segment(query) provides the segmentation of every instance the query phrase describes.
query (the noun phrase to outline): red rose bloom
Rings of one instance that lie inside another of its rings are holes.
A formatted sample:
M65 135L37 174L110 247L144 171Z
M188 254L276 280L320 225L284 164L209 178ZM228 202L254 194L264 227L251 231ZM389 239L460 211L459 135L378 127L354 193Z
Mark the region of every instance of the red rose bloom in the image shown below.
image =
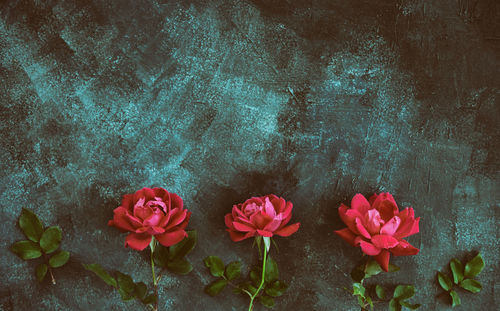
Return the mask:
M153 235L162 245L167 247L176 244L185 238L187 234L184 230L188 223L191 213L183 208L183 201L177 194L169 192L162 188L144 188L133 194L128 194L123 196L122 204L114 210L114 218L108 222L108 226L114 226L123 232L131 231L126 238L125 247L130 247L136 250L143 250L150 244Z
M292 212L293 204L272 194L260 197L254 197L241 204L234 205L231 213L225 215L225 223L231 239L236 242L255 236L272 237L274 234L282 236L289 236L298 230L300 223L296 223L292 225L286 226L292 216Z
M350 208L342 203L339 209L339 215L348 228L335 231L343 239L353 246L359 246L365 254L369 255L374 257L384 271L388 272L390 253L397 256L415 255L420 251L402 238L415 234L419 232L419 223L420 217L415 220L413 208L406 208L400 212L393 196L389 193L382 193L379 195L375 194L367 201L363 195L357 194L353 197Z

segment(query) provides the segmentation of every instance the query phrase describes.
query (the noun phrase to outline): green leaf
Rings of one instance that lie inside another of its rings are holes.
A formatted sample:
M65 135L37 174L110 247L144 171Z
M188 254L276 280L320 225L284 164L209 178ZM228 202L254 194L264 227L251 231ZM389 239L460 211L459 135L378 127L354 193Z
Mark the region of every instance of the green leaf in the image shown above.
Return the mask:
M357 298L358 296L358 302L359 306L363 309L365 309L365 301L363 296L359 296L358 294Z
M180 242L174 245L169 247L169 253L168 257L170 261L174 261L182 259L190 252L193 250L197 242L197 233L194 229L193 231L187 231L188 236L185 238Z
M40 239L40 244L41 248L46 252L44 253L50 253L56 250L59 246L61 242L62 238L62 234L60 228L56 226L52 226L45 230Z
M129 300L135 297L134 296L135 285L131 277L130 276L120 272L117 272L117 280L119 288L118 289L122 299L125 300Z
M205 291L208 295L212 296L216 296L218 294L224 289L227 284L227 281L224 279L219 279L211 283L205 287Z
M450 261L449 265L453 275L453 280L455 284L458 284L463 280L464 276L464 267L463 265L458 259L454 258Z
M454 307L460 305L461 303L460 297L458 295L454 290L451 290L449 293L452 300L452 307Z
M82 264L85 269L89 271L93 272L107 284L116 288L118 287L116 280L98 264Z
M373 276L378 274L383 271L379 264L376 261L372 260L368 262L367 263L365 267L364 272L366 274L365 278Z
M389 305L389 310L392 311L401 311L402 308L400 303L399 302L399 301L394 298L390 300Z
M475 280L471 279L464 279L459 285L460 287L473 293L477 293L481 291L482 287L481 283Z
M180 274L187 274L193 270L193 268L191 264L187 261L182 259L179 259L179 260L167 262L167 264L166 268L170 271Z
M207 268L209 268L211 274L216 277L222 277L224 273L224 264L222 260L219 257L215 256L209 256L204 259L204 262Z
M405 301L400 301L401 306L403 306L409 309L414 310L418 309L421 305L422 304L411 304Z
M18 222L19 226L22 230L26 237L30 240L34 242L38 242L43 232L43 228L42 224L37 216L31 211L25 208L23 208L20 216Z
M11 251L21 258L25 260L31 259L38 258L42 255L42 252L38 244L32 241L26 240L22 240L24 241L19 241L13 244L10 248Z
M143 303L147 305L148 304L155 304L157 300L157 296L153 294L151 294L146 297L146 298L142 300Z
M37 278L39 282L42 282L48 270L48 268L47 264L43 263L36 265L35 273Z
M353 283L353 295L358 295L362 297L366 296L365 295L365 292L366 290L362 283Z
M389 263L388 272L395 272L400 270L400 267L396 265Z
M252 295L256 293L257 289L257 288L253 286L250 282L246 282L240 285L242 289L244 289L251 293Z
M411 285L398 285L395 289L393 297L394 298L398 300L404 300L414 296L415 292L415 287Z
M275 304L274 299L271 297L269 296L263 295L259 297L259 300L262 305L267 308L273 308Z
M164 246L160 244L157 244L155 248L154 247L153 258L154 264L160 267L165 268L167 267L167 263L169 262L169 248Z
M453 285L451 281L448 276L440 272L437 273L438 281L439 285L446 291L450 291L451 290Z
M381 286L377 284L376 287L376 294L379 299L385 300L386 298L386 294L385 289Z
M278 297L284 294L284 292L288 289L288 285L280 281L275 281L265 288L265 293L268 295L272 297Z
M143 282L137 282L139 283L135 283L135 296L142 301L146 298L147 291L147 287L145 283Z
M366 302L370 305L371 309L373 309L373 302L371 298L372 297L366 296L365 298Z
M254 269L249 272L249 277L253 285L258 287L259 286L261 282L261 278L262 274L261 269L260 269L256 267Z
M472 278L479 274L483 269L485 265L481 254L479 252L479 254L469 261L465 266L464 272L464 276L467 278Z
M271 282L277 280L278 280L279 276L278 267L276 262L269 256L268 256L266 261L265 272L265 281L267 282Z
M70 257L70 253L66 251L61 251L53 255L49 260L49 265L54 268L60 267L66 264Z
M262 242L262 236L258 235L260 236L256 236L254 240L254 245L257 245L258 250L259 254L259 259L263 258L262 257L262 250L261 246Z
M362 264L361 266L355 267L351 272L351 278L356 282L361 282L365 277L364 267Z
M241 262L237 261L236 261L229 263L225 268L225 275L228 280L232 280L237 278L240 277L241 273Z

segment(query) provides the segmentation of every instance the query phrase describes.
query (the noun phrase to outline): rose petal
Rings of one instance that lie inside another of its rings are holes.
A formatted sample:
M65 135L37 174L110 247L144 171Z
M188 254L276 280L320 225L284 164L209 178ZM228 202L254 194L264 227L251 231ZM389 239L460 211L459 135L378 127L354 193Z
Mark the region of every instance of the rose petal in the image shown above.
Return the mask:
M186 216L182 223L181 223L177 225L177 229L185 229L187 226L189 220L192 213L192 212L187 211L186 214Z
M131 194L125 194L122 199L122 204L120 205L130 212L132 212L132 208L134 204L133 203L133 195Z
M383 220L386 221L390 220L394 215L398 213L398 208L396 203L393 197L390 193L382 193L377 196L377 197L373 203L372 208L374 208L378 210Z
M178 208L171 210L171 216L169 221L166 227L167 230L179 224L184 220L186 216L187 210L179 210Z
M381 251L381 249L370 243L365 241L360 241L359 244L363 252L368 255L373 256L378 255Z
M169 222L172 215L172 213L167 213L167 214L163 216L158 225L158 226L162 227L166 227L166 226Z
M143 226L142 225L142 221L139 219L127 213L125 216L130 224L135 228Z
M125 242L125 247L129 247L133 249L141 251L143 250L150 244L151 240L151 235L144 233L140 234L136 233L131 233L127 235Z
M350 229L346 228L344 229L333 231L342 238L352 246L356 246L354 242L354 240L356 237L356 236Z
M143 189L144 196L146 200L147 201L151 200L155 197L155 193L153 189L149 188L143 188L142 191Z
M356 227L355 221L356 217L356 216L361 217L361 215L356 211L349 209L350 208L343 204L342 203L338 210L339 214L339 215L342 220L354 234L360 234Z
M266 237L272 237L273 235L273 233L265 230L262 230L258 229L257 232L260 235Z
M140 197L136 202L134 205L134 212L136 208L144 206L144 204L146 201L144 197Z
M166 232L162 234L155 235L155 237L159 242L161 244L166 247L168 247L176 244L183 240L186 236L187 238L187 233L183 230L175 230L177 231Z
M375 259L383 270L388 273L388 269L390 257L390 252L386 250L382 250L379 254L374 257Z
M233 218L239 217L246 218L248 217L242 212L241 208L242 208L240 204L237 205L234 205L232 209L232 214Z
M294 233L299 229L300 225L300 223L296 223L288 226L286 226L274 232L274 234L285 237L289 236Z
M232 225L233 219L232 214L230 213L229 213L225 215L225 225L230 229L234 228L233 227Z
M371 197L370 195L369 202L373 209L373 204L376 199L378 196L375 192Z
M152 209L150 207L141 205L136 205L134 208L134 210L133 215L137 218L141 220L144 220L150 217L153 213Z
M282 216L281 216L283 220L282 219L282 224L285 225L289 222L292 216L292 210L293 206L292 202L286 202L284 209L280 212Z
M165 232L165 229L160 227L152 226L154 227L149 227L147 231L149 234L154 235L160 234Z
M361 215L363 215L367 213L367 212L370 208L370 204L369 203L363 195L358 193L353 198L351 202L351 208L358 211Z
M416 219L412 217L408 216L403 219L401 224L398 229L394 235L395 237L399 239L404 238L417 233L419 232L419 223L420 217ZM400 215L402 214L401 212Z
M142 227L135 229L135 233L143 233L147 232L149 227Z
M367 231L371 234L378 234L380 231L380 225L383 221L380 216L379 212L375 209L372 209L368 211L366 216L365 217L365 223Z
M273 220L264 227L264 230L268 231L273 232L279 228L282 224L281 215L277 215Z
M394 216L380 229L380 233L383 234L390 235L392 236L396 232L400 225L401 221L399 217L398 216Z
M395 238L393 236L387 235L376 235L371 238L371 241L376 247L386 249L392 248L398 245L399 241Z
M235 220L232 224L234 229L238 231L245 232L254 231L255 229L255 228L246 224L241 223L236 221Z
M254 224L256 228L263 228L273 219L266 214L260 211L254 214L250 217L250 221Z
M158 197L162 199L163 202L165 198L165 196L168 192L163 188L157 187L158 188L153 188L155 198L156 197Z
M266 198L264 208L265 208L265 212L269 217L274 218L275 218L276 214L276 211L273 205L270 201L269 198Z
M153 214L142 223L146 226L158 226L160 222L163 218L163 213L159 211L158 212Z
M236 231L230 230L228 229L229 234L232 241L237 242L248 238L254 236L256 231L244 233Z
M171 201L170 205L171 210L176 208L183 209L183 200L175 193L170 193L170 197Z
M363 236L368 239L372 238L371 237L370 233L366 230L361 219L360 218L356 218L355 221L356 227L359 233Z
M108 223L109 226L114 226L121 230L122 231L134 231L135 229L133 225L128 221L127 213L126 209L121 206L114 210L114 213L113 220L110 220Z
M398 245L393 248L390 249L391 253L396 256L405 256L414 255L418 254L419 250L411 245L406 241L404 240L400 240Z

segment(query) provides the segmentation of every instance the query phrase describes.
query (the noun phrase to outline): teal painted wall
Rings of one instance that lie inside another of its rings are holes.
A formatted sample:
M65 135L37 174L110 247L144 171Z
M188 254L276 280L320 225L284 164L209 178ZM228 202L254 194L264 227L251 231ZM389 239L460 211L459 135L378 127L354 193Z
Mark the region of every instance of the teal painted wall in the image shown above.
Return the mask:
M116 268L146 282L150 279L148 263L140 253L123 248L124 235L106 225L123 194L145 187L161 186L184 197L185 206L193 212L189 227L199 231L199 245L190 256L196 270L188 276L167 276L160 291L162 310L242 310L247 301L228 292L214 299L201 292L210 279L201 259L215 253L227 261L239 259L250 264L257 259L248 253L252 242L231 243L222 218L234 205L251 196L275 193L294 202L294 220L303 224L293 237L277 239L281 252L274 256L291 288L277 303L276 310L359 310L355 299L342 289L351 285L347 275L362 255L332 233L343 226L336 211L341 202L349 203L355 193L391 192L401 207L412 206L421 218L421 233L408 240L422 251L418 256L392 259L403 271L381 278L383 284L414 283L418 289L415 301L423 304L422 310L448 310L447 302L439 299L434 271L444 269L452 257L464 258L469 250L482 251L487 265L480 277L485 289L477 295L463 294L461 310L494 310L500 303L498 291L499 143L499 5L492 1L479 1L473 14L460 11L458 1L210 1L7 1L0 9L0 146L0 212L1 220L0 253L0 310L136 310L141 307L137 302L123 303L116 292L80 267L80 263L98 262L108 269ZM32 273L34 266L15 257L7 248L23 236L15 223L22 207L32 208L46 224L59 224L64 233L63 247L74 253L69 264L56 272L57 286L37 283Z

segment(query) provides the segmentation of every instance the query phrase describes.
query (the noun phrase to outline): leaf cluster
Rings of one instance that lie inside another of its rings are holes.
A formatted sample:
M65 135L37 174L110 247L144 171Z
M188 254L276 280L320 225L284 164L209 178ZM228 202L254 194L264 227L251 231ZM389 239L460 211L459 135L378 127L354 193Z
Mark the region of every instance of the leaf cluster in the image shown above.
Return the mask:
M440 287L447 292L451 299L452 307L460 305L461 303L460 297L454 288L457 286L472 293L476 293L480 292L482 288L482 284L478 281L474 279L483 269L485 265L482 255L479 253L464 265L460 260L454 258L448 263L452 274L453 283L448 275L439 271L437 273L437 280Z
M255 294L262 281L262 268L258 266L253 266L249 271L243 280L241 271L242 265L240 261L233 261L226 265L223 262L218 256L209 256L204 259L205 266L209 269L211 275L218 278L206 286L204 291L211 296L217 296L228 284L233 287L233 293L238 294L246 294L250 297ZM262 305L268 308L274 307L275 303L274 299L283 295L289 286L279 279L279 272L277 264L269 255L266 261L263 286L257 297ZM239 279L237 283L234 282Z
M113 277L109 272L107 272L104 268L98 264L83 264L83 267L87 270L93 272L107 284L115 288L119 293L123 301L124 300L130 300L135 298L141 302L146 305L151 304L155 305L157 297L154 292L148 293L147 285L143 282L134 282L132 278L128 275L118 271L115 272Z
M193 250L197 242L197 232L195 230L187 231L188 236L178 243L170 247L166 247L158 243L154 249L153 258L154 264L166 270L179 274L187 274L193 270L192 264L186 260L185 256Z
M24 260L36 259L43 256L45 261L37 265L35 269L35 274L40 283L44 279L48 271L52 268L57 268L61 267L67 263L71 254L66 251L60 250L56 253L60 246L62 238L62 233L59 227L55 226L45 228L38 217L29 209L23 208L17 223L28 240L18 241L11 245L10 250L19 257ZM55 279L51 280L55 285ZM53 253L50 257L48 255Z
M358 266L353 269L351 273L351 277L354 281L351 294L358 297L358 303L363 310L369 309L373 309L374 304L374 300L370 294L374 292L379 301L389 301L389 311L398 311L405 307L412 310L419 308L421 304L410 304L407 300L415 295L415 287L411 285L397 285L391 298L389 299L384 288L381 285L371 286L367 288L363 284L365 280L373 276L377 275L383 271L379 264L375 260L371 260L363 264ZM389 263L389 272L395 272L401 269L397 266Z

